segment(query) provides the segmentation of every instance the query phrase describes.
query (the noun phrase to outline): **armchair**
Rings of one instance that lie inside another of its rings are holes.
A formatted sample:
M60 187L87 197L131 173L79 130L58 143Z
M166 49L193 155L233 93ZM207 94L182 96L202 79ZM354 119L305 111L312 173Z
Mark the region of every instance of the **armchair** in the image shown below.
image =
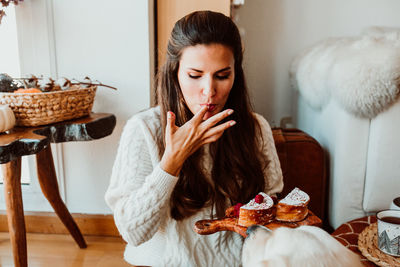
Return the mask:
M374 213L379 210L388 208L393 198L400 195L400 140L398 136L400 131L400 29L395 29L374 27L367 30L360 36L326 40L316 45L298 57L292 65L291 73L292 83L297 90L295 99L296 111L296 126L309 134L319 142L327 153L329 170L329 203L328 207L330 224L335 228L347 221Z

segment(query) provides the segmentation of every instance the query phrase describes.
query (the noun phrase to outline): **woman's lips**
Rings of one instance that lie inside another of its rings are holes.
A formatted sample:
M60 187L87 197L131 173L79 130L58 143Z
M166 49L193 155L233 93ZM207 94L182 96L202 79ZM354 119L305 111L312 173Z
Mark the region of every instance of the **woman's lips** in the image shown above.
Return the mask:
M212 112L214 109L215 111L215 109L217 105L215 104L202 104L199 106L204 107L202 106L207 106L208 109L207 110L208 112Z

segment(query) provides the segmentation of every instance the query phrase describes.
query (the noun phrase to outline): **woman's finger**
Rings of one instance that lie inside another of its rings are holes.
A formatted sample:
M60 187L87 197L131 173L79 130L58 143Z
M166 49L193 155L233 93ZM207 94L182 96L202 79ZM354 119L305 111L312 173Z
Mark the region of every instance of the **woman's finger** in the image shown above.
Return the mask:
M222 136L223 132L224 131L220 132L211 136L210 136L203 140L203 144L206 144L211 143L216 141Z
M170 137L171 136L173 132L172 132L175 125L175 115L172 111L168 111L167 114L166 132L166 137Z
M192 121L195 125L199 125L203 120L203 118L208 109L208 107L207 106L203 106L194 116L190 121Z
M227 122L226 122L222 124L211 128L205 133L203 137L206 139L212 137L212 136L222 134L227 129L235 125L236 123L236 122L232 120Z
M230 115L234 112L232 109L228 109L226 110L225 110L216 114L205 121L204 120L204 125L206 128L210 128L212 127L219 122Z

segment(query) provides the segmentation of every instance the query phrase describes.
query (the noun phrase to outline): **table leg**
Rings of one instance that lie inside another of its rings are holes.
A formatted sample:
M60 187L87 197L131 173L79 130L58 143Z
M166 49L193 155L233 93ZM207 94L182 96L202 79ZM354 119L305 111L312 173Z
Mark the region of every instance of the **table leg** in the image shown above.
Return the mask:
M61 198L59 192L55 169L50 145L40 152L36 154L37 164L37 169L38 177L41 188L44 195L52 206L56 213L68 230L80 248L86 248L87 246L85 241L79 229Z
M17 159L9 162L2 165L4 181L5 198L8 222L8 224L14 259L14 263L16 267L27 267L27 252L26 235L21 188L21 157Z

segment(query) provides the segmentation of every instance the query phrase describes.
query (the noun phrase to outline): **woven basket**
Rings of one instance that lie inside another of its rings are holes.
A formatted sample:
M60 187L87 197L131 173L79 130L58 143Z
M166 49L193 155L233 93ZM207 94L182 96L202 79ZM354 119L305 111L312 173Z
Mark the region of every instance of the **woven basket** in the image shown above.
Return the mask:
M389 267L400 266L400 257L391 256L379 250L377 243L378 236L377 232L377 223L373 223L367 227L359 234L358 239L358 247L362 254L369 260L373 262L378 266Z
M51 92L41 93L0 93L0 104L8 104L13 111L16 118L16 125L21 126L34 126L45 125L71 119L82 117L89 114L91 112L97 87L94 86L86 88L82 88Z

